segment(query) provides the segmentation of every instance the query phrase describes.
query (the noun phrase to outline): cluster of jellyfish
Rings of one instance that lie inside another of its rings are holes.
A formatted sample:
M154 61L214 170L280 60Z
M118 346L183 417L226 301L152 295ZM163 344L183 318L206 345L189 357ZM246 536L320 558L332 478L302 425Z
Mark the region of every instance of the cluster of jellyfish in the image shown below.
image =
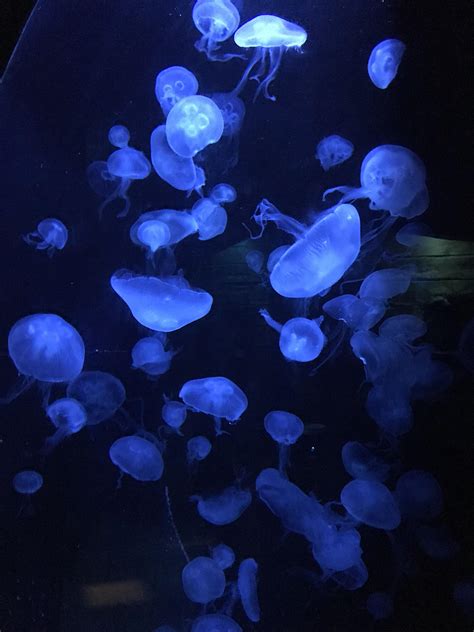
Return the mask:
M274 333L268 334L287 362L307 365L310 376L341 349L343 341L362 364L367 386L366 409L380 436L380 442L348 441L342 448L342 464L352 480L343 487L338 498L323 504L291 481L291 449L304 433L305 421L291 411L271 410L258 422L277 446L274 466L258 472L253 489L238 482L210 493L194 494L189 500L202 521L218 527L236 523L253 502L263 502L285 531L296 533L308 542L318 579L354 592L367 582L368 570L363 560L364 526L390 533L404 528L424 554L442 561L456 556L460 547L442 520L443 490L431 472L402 469L396 443L414 424L414 401L433 399L452 383L452 370L423 339L428 327L420 317L406 313L391 315L390 300L408 291L415 271L396 267L378 269L363 276L357 292L343 293L345 282L355 287L350 268L386 236L395 222L416 218L427 210L429 202L424 163L411 149L397 145L380 145L367 152L360 169L360 185L334 186L323 197L340 198L305 223L281 211L267 199L260 200L252 217L259 230L251 239L258 240L271 222L287 235L287 243L268 253L249 251L245 263L283 299L300 299L301 312L291 319L275 319L264 306L256 313ZM232 184L217 181L208 187L206 171L211 168L209 147L227 143L236 164L239 135L247 112L242 97L250 78L258 83L254 96L275 100L269 89L281 67L286 51L303 47L308 33L299 25L275 15L259 15L240 26L239 10L230 0L196 0L191 15L200 36L194 47L212 62L248 62L232 91L209 94L200 90L198 79L189 69L174 65L157 73L154 91L164 120L151 132L149 154L130 145L130 132L122 123L111 126L107 137L114 149L107 158L90 164L86 174L90 186L102 200L98 213L117 203L117 217L126 218L133 205L128 193L132 184L154 175L186 196L182 209L161 208L141 213L128 226L130 241L144 252L144 272L117 269L110 278L111 289L130 311L130 321L149 331L130 349L130 366L158 384L161 376L171 370L176 351L168 335L203 318L212 310L213 298L205 289L192 287L176 264L175 247L188 238L207 242L227 230L227 209L238 197ZM42 455L47 456L64 441L72 441L77 433L125 413L126 390L120 379L108 372L85 369L85 346L79 331L59 314L41 313L28 315L13 324L8 337L8 353L21 378L1 402L9 403L36 382L40 387L45 415L51 424L51 435L45 438ZM107 454L119 473L118 487L124 477L151 484L161 480L166 467L165 443L171 435L181 442L191 472L219 448L219 436L233 434L250 404L245 393L231 378L217 375L189 379L180 385L176 399L163 395L160 430L155 434L141 428L114 441ZM185 597L202 609L189 628L194 632L240 632L243 628L232 616L238 602L247 620L257 624L262 616L258 594L259 557L241 559L233 575L237 554L222 542L207 554L190 559L173 524L185 561L180 574ZM406 47L400 40L388 39L375 46L368 61L368 77L374 86L385 91L395 78ZM50 255L65 248L69 231L60 220L45 218L23 240ZM333 169L353 156L353 142L335 133L318 141L315 156L324 171ZM395 586L369 594L365 607L375 620L392 616L396 594ZM39 471L25 469L12 476L15 491L30 498L41 489L44 479ZM400 226L397 242L410 249L428 229L415 221ZM208 433L184 439L184 424L195 413L209 418ZM472 371L474 329L471 322L461 338L460 354L467 369ZM463 581L454 590L458 602L472 600L472 583ZM372 219L363 221L355 202L367 198ZM52 386L64 388L63 396L51 402ZM173 632L176 628L164 624L155 630ZM320 313L309 315L315 298ZM164 493L171 513L168 486Z

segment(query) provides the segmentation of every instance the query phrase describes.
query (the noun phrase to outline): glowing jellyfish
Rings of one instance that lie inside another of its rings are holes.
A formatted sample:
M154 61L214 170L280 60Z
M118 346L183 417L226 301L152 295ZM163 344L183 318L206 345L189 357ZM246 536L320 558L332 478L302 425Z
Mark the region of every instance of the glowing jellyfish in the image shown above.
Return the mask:
M385 268L387 269L378 270L368 275L361 284L358 294L361 299L372 299L384 301L406 292L410 285L411 281L412 275L409 271L395 268Z
M392 383L385 380L371 388L368 394L366 402L366 409L370 417L374 420L381 430L392 436L397 437L405 434L410 431L413 425L413 412L410 403L410 394L409 390L405 384L401 384L396 381ZM390 364L388 368L390 371Z
M281 352L286 359L293 361L304 362L308 362L317 358L325 345L326 339L320 328L321 318L314 320L300 317L291 319L282 325L273 319L265 309L261 309L259 313L264 319L266 323L280 334L279 344Z
M393 599L390 594L383 592L374 592L369 595L367 599L366 606L369 613L370 613L374 620L381 620L391 618L394 609L393 604Z
M220 169L220 173L224 173L237 165L239 157L239 137L246 111L243 101L233 92L227 93L212 93L210 96L219 108L223 117L224 127L221 141L219 143L220 152L218 157Z
M157 75L155 85L155 94L165 116L167 116L174 105L184 97L195 95L198 91L199 85L195 75L187 69L181 66L173 66L163 70Z
M142 325L155 331L164 332L175 331L203 317L209 313L213 301L212 296L203 290L191 288L185 279L179 276L161 278L148 276L137 275L126 270L119 270L112 275L110 283L114 290L128 306L134 318Z
M276 264L282 256L291 246L289 245L283 245L274 249L270 254L267 260L267 272L271 273Z
M269 94L268 89L270 85L275 78L285 51L291 48L300 49L307 40L307 32L299 26L274 15L259 15L241 26L236 32L234 36L235 43L242 48L255 48L255 52L250 61L239 83L233 92L238 95L245 85L253 69L257 67L254 77L259 83L254 99L263 91L265 97L273 101L277 98Z
M351 441L344 444L342 451L342 459L344 467L348 474L356 479L385 481L388 477L390 473L390 465L388 464L367 447L359 442L355 441Z
M399 229L395 236L396 241L400 244L407 247L415 247L421 242L420 238L434 235L431 229L428 225L421 222L409 222Z
M187 597L192 601L196 603L206 604L222 596L224 592L226 583L224 572L212 558L201 556L193 559L187 563L182 572L182 582L184 591Z
M160 178L176 189L183 191L189 191L194 189L196 181L196 168L192 159L177 155L171 148L166 137L166 125L160 125L152 132L150 140L151 150L151 159L153 167Z
M123 473L127 474L140 481L156 481L160 479L163 473L164 465L162 457L160 452L154 443L138 436L126 436L115 441L110 448L109 452L109 456L111 460Z
M322 168L326 171L333 167L346 161L352 156L354 149L354 145L348 140L338 135L331 135L324 138L318 143L316 150L316 158L320 161Z
M96 425L112 417L122 405L125 401L126 395L125 389L120 380L110 373L99 371L84 371L69 384L67 390L67 397L76 399L83 405L87 413L87 425Z
M360 560L362 553L360 545L360 535L356 529L338 529L328 525L327 528L321 530L321 537L312 547L313 556L324 571L344 571L356 565Z
M200 52L204 52L210 61L220 61L224 62L236 57L241 57L241 55L231 54L225 54L218 52L221 43L229 38L236 30L240 22L240 16L238 10L230 0L196 0L192 13L193 21L196 27L201 32L202 37L195 42L195 48Z
M334 319L343 321L353 331L370 329L383 318L386 308L382 301L371 299L362 299L350 294L345 294L336 297L324 303L323 310Z
M29 233L23 237L24 241L29 245L34 246L36 250L46 250L50 258L56 250L62 250L66 245L68 238L68 231L66 227L60 220L53 218L47 218L39 222L36 231Z
M378 336L373 332L360 330L351 337L350 342L354 355L360 359L364 366L366 377L369 382L381 384L385 382L387 378L391 380L391 386L408 387L412 385L414 377L415 369L411 354L408 348L387 337ZM393 375L398 376L394 381Z
M161 209L163 210L150 211L142 214L130 228L130 237L133 243L147 248L152 255L160 248L177 244L188 236L197 232L198 228L198 224L191 214L185 211L181 211L170 209Z
M211 191L209 196L211 200L218 204L226 204L235 201L237 197L237 193L235 189L232 185L225 183L221 183L214 186Z
M222 135L224 124L221 112L215 103L207 97L197 95L184 98L177 103L169 113L166 123L166 136L170 147L177 154L185 158L191 158L206 147L219 141Z
M118 148L122 148L127 147L130 139L130 134L128 128L122 125L116 125L111 127L108 134L109 143Z
M221 234L225 231L227 224L227 214L224 208L209 198L204 198L197 201L193 206L190 214L198 226L199 240L209 240Z
M348 483L341 491L341 502L347 512L357 520L362 523L375 528L387 530L392 530L398 527L401 519L399 508L392 494L384 484L377 481L356 479Z
M398 480L396 486L395 494L399 504L401 513L404 518L415 521L431 520L439 515L443 508L443 496L441 488L434 476L428 472L420 470L410 470L402 475Z
M166 401L161 410L161 414L163 421L170 427L179 430L184 423L186 419L187 415L187 410L185 405L181 402L169 400Z
M230 524L236 521L250 505L252 498L250 491L242 489L236 486L230 486L215 494L204 497L197 495L191 497L191 500L197 502L197 510L200 516L209 523L219 526Z
M31 495L37 492L43 486L43 476L34 470L23 470L15 475L12 482L14 490L18 493L26 495Z
M158 376L167 372L170 368L171 360L174 355L174 350L165 349L166 341L157 336L151 336L140 339L134 346L131 353L132 357L132 367L141 370L149 376Z
M343 571L335 572L331 575L331 579L341 587L346 590L354 591L362 587L368 581L368 571L363 561L360 559L358 563Z
M212 447L211 443L206 437L202 436L195 436L188 440L187 445L187 461L190 465L198 461L202 461L210 454Z
M288 465L289 455L289 447L295 443L303 433L304 429L304 425L301 419L292 413L277 410L269 412L264 419L264 426L267 433L271 436L273 440L279 444L279 469L280 473L284 474Z
M122 179L111 174L108 169L107 161L95 161L88 166L86 173L87 180L90 188L100 197L105 199L98 209L99 217L101 217L103 209L113 200L121 196L121 189Z
M247 558L242 561L239 567L238 574L238 588L244 610L249 620L255 623L260 620L260 607L257 592L257 583L258 563L252 558Z
M72 398L67 397L56 400L46 409L46 414L57 430L53 436L47 438L44 449L45 452L49 452L67 437L80 431L86 425L87 419L87 412L84 406L78 401Z
M223 614L207 614L199 617L194 621L190 632L243 632L241 626L228 616Z
M373 84L380 89L386 89L397 75L398 69L406 48L405 44L399 40L395 39L387 39L377 44L371 52L368 63L368 74Z
M387 337L400 343L405 343L410 344L427 333L427 325L422 319L410 314L400 314L386 319L379 327L379 336Z
M257 250L253 250L246 253L245 260L249 269L256 273L256 274L260 274L263 268L264 262L264 256L262 252Z
M258 206L252 218L262 227L262 233L268 221L273 221L281 229L293 235L296 241L282 255L275 264L270 275L270 281L273 288L280 295L289 298L308 298L325 291L341 278L358 256L360 248L360 220L357 210L351 204L343 204L320 215L313 224L309 227L282 213L273 205L265 198Z
M225 570L233 565L235 561L235 554L232 548L224 544L218 544L211 549L211 556L222 570Z

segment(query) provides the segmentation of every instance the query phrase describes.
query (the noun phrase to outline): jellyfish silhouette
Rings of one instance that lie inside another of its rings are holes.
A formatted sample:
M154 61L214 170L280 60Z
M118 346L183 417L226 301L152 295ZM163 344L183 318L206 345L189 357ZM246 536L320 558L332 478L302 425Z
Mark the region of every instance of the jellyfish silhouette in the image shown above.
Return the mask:
M257 592L257 583L258 563L252 558L247 558L242 561L239 567L238 574L238 588L244 610L249 620L255 623L260 622L260 607Z
M87 413L87 425L96 425L112 417L125 401L126 395L125 389L121 381L113 375L109 373L101 371L83 371L80 375L73 380L68 386L67 391L67 397L76 399L83 405Z
M155 83L155 96L161 107L164 115L167 116L174 105L184 97L195 95L198 91L199 85L195 75L187 69L181 66L173 66L163 70L157 75Z
M133 368L139 369L151 377L156 377L165 373L169 370L172 358L176 353L171 349L166 349L166 337L163 339L158 336L149 336L141 339L136 343L132 349L132 364Z
M206 437L202 436L195 436L188 440L187 445L187 461L190 466L195 462L204 460L211 452L212 446L210 442Z
M282 325L273 319L266 309L260 309L259 313L268 325L280 334L279 344L281 352L285 358L291 361L304 362L308 362L317 358L320 354L326 342L326 339L320 328L321 318L313 320L300 317L291 319Z
M199 240L209 240L223 233L226 229L228 217L225 209L210 198L202 198L194 204L191 211L191 215L198 227Z
M15 475L12 482L14 488L16 492L25 495L31 495L36 493L43 485L43 478L41 474L34 470L23 470Z
M198 617L193 623L191 628L191 632L243 632L242 627L231 618L229 616L222 614L207 614Z
M316 157L320 162L323 169L327 171L333 167L346 161L352 156L354 149L354 145L348 140L338 135L331 135L324 138L318 143L316 151Z
M192 158L181 156L175 153L168 143L165 125L160 125L152 132L150 140L152 165L159 177L175 189L183 191L188 191L193 190L196 184L196 168Z
M110 459L122 472L127 474L140 481L156 481L160 479L162 475L164 467L163 460L160 452L154 443L138 436L126 436L115 441L110 448L109 453Z
M171 428L172 428L178 432L178 434L182 434L179 430L186 420L187 414L187 407L181 402L169 400L166 400L161 410L161 415L164 422Z
M362 299L356 296L349 294L344 294L329 300L323 306L323 310L334 319L343 321L352 331L365 330L369 330L382 319L385 313L386 309L384 302L380 300L368 298Z
M370 480L376 480L383 482L387 479L390 473L390 465L388 464L371 450L360 442L355 441L351 441L344 444L341 455L344 467L350 476L357 479Z
M251 250L245 255L245 260L249 269L256 273L256 274L260 274L263 268L264 262L264 257L263 253L257 250Z
M51 436L47 438L43 450L44 453L48 454L60 443L67 437L80 431L86 425L87 419L87 412L84 406L78 401L72 398L66 397L57 400L47 407L46 414L56 428L56 432Z
M221 140L218 144L208 148L214 150L213 155L208 159L211 163L215 161L219 163L219 175L221 176L237 165L239 158L240 133L245 115L246 109L243 101L233 92L225 93L213 93L209 95L219 108L223 118L224 126Z
M211 556L222 570L225 570L233 565L235 561L235 554L232 548L224 544L219 544L211 548Z
M219 141L223 133L224 123L221 111L211 98L200 95L194 95L182 99L171 109L166 122L166 135L170 148L178 155L185 158L192 158L206 147Z
M385 485L377 481L356 479L348 483L341 491L341 502L347 512L357 520L362 523L379 529L390 530L397 528L401 520L399 508L395 500L393 495Z
M237 199L237 193L235 189L232 185L225 183L221 183L214 186L209 194L209 198L218 204L227 204L232 202Z
M192 601L196 603L206 604L222 596L224 592L226 583L224 572L212 558L201 556L193 559L186 564L182 571L182 582L184 591L187 597Z
M218 52L220 48L220 44L228 39L236 30L240 22L240 16L238 10L230 0L196 0L192 13L193 21L196 27L201 32L202 37L195 42L195 49L206 54L209 60L225 62L236 57L244 58L243 55Z
M220 526L230 524L236 521L250 505L252 498L250 491L242 489L236 485L228 487L217 493L204 497L197 495L192 496L191 500L197 502L197 509L200 516L205 520L213 525Z
M151 211L141 214L130 229L130 237L132 242L142 247L146 248L148 258L152 258L158 249L177 244L188 236L197 232L199 228L195 218L189 213L185 211L179 211L171 209L160 209L162 210Z
M275 410L268 413L264 419L264 426L266 431L279 446L279 472L286 477L286 471L289 459L289 452L290 446L294 444L304 432L304 425L301 419L297 416L286 411Z
M397 75L399 65L406 49L405 44L399 40L395 39L386 39L375 46L370 55L368 62L368 74L373 84L380 89L386 89Z
M36 250L45 250L50 258L57 250L62 250L66 245L68 238L68 231L66 227L60 220L53 218L47 218L39 222L36 231L31 232L23 236L24 241L29 245L34 246Z
M313 544L312 550L313 556L325 573L331 573L345 571L351 568L359 563L362 553L360 545L360 536L356 529L338 529L328 524L320 530L320 536L317 541Z

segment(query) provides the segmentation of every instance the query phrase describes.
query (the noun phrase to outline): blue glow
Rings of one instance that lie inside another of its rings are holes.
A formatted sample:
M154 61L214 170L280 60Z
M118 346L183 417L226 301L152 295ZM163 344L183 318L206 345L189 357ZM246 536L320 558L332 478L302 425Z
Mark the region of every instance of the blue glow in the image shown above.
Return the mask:
M319 320L312 320L300 317L291 319L282 325L273 319L270 315L267 310L261 309L260 314L268 325L277 331L280 335L279 344L281 352L286 359L299 362L308 362L317 358L325 345L326 339L319 326Z
M427 325L422 319L410 314L400 314L386 319L379 327L379 336L387 337L399 343L412 343L417 339L423 337L427 332Z
M130 139L130 134L128 128L122 125L116 125L109 129L108 139L110 143L114 146L118 148L122 148L127 147Z
M204 497L198 495L191 497L191 500L197 501L197 511L202 518L213 525L220 526L230 524L236 521L250 505L252 499L252 495L248 490L244 490L237 486L230 486L215 494Z
M220 183L222 184L215 185L212 189L209 196L215 203L220 204L226 204L235 201L237 197L237 193L234 187L229 184L225 183Z
M255 623L260 622L260 607L257 592L257 581L258 565L253 558L247 558L241 562L238 572L238 588L242 603L243 608L249 620Z
M175 104L185 97L194 95L198 92L199 84L194 74L187 69L181 66L173 66L163 70L157 75L155 85L155 96L161 107L164 115L167 116Z
M232 619L226 615L220 614L206 614L208 615L203 615L197 618L192 625L191 632L243 632L242 628Z
M187 460L189 464L190 464L196 461L201 461L205 459L211 452L212 446L210 442L206 437L202 436L195 436L188 440L187 445Z
M130 237L132 242L148 249L151 254L155 252L160 248L177 244L188 236L198 231L198 224L191 214L185 211L181 211L170 209L163 209L161 210L151 211L141 214L130 229Z
M393 268L385 268L387 269L378 270L368 275L361 284L359 291L359 297L362 299L372 299L384 301L406 292L410 284L412 276L410 272L404 270Z
M249 269L258 274L262 271L264 263L264 257L263 253L257 250L253 250L246 253L245 260Z
M240 16L238 10L230 0L196 0L192 13L193 21L197 29L202 33L202 37L195 42L195 47L198 51L206 54L209 60L214 61L220 61L224 62L236 57L241 57L238 55L229 53L225 54L218 52L220 48L220 44L231 36L237 28L240 22Z
M383 482L387 479L390 473L390 467L386 462L367 447L361 443L356 441L351 441L344 444L341 454L344 467L348 474L354 478L365 480L376 480Z
M176 154L185 158L191 158L206 147L219 141L223 132L224 124L221 112L217 105L210 98L199 95L182 98L169 113L166 123L166 136L170 147Z
M208 198L202 198L195 203L191 211L191 215L198 227L199 240L209 240L221 234L225 231L227 224L227 214L224 208Z
M161 415L164 422L169 426L173 428L178 429L183 425L186 419L187 415L187 410L185 405L177 401L170 401L166 401L161 410Z
M346 161L352 156L354 149L354 145L348 140L338 135L331 135L324 138L318 143L316 150L316 157L320 162L323 169L327 171L333 167Z
M158 376L164 374L169 370L172 358L174 354L173 350L165 349L166 339L164 342L158 337L151 336L140 339L134 346L131 353L132 357L132 367L139 369L150 376Z
M377 44L371 52L368 62L368 74L373 84L380 89L386 89L397 75L399 65L406 49L405 44L399 40L395 39L387 39Z
M225 576L222 570L212 558L201 556L195 558L186 564L182 571L182 582L184 591L188 599L196 603L206 604L222 596L224 592L226 583Z
M49 256L52 256L56 250L62 250L66 245L68 238L68 231L66 227L60 220L53 218L47 218L38 223L37 230L29 233L23 237L24 241L29 245L34 246L36 250L46 250Z
M223 377L208 377L188 381L182 387L179 393L179 397L192 409L198 412L214 416L218 418L223 418L230 422L234 422L238 421L243 413L247 409L248 403L246 395L236 384L227 378Z
M157 447L151 442L141 437L135 436L128 436L120 438L113 443L109 451L110 460L123 472L140 481L155 481L160 479L163 473L164 465L161 454Z
M67 392L67 397L77 399L84 407L87 413L87 425L95 425L112 417L125 401L126 395L125 389L121 381L110 373L99 371L84 371L73 381L68 385Z
M350 294L344 294L336 297L324 303L323 310L333 318L345 322L350 329L354 331L370 329L383 318L386 308L382 301L371 299L362 299Z
M277 443L289 446L295 443L303 433L304 429L304 425L300 418L293 414L285 411L280 411L276 410L268 413L264 419L264 427L267 432Z
M36 471L32 470L25 470L16 474L13 479L13 486L16 492L21 494L30 495L35 493L43 486L43 476Z
M64 398L54 401L46 410L47 416L57 429L54 435L47 438L44 451L49 452L67 437L80 431L87 424L87 412L84 406L78 401L72 398Z
M176 189L183 191L188 191L194 188L196 180L196 168L192 159L193 158L178 156L171 148L168 142L166 134L166 125L160 125L152 133L150 139L152 165L159 177Z
M348 483L341 491L341 500L342 504L349 514L362 523L379 529L390 530L397 528L401 521L400 511L396 502L392 494L384 484L377 481L356 479Z

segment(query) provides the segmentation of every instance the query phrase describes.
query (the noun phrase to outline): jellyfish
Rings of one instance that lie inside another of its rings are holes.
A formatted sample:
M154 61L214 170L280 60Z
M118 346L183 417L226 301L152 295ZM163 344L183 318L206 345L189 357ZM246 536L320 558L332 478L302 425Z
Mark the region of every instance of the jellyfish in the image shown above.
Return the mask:
M105 199L99 208L99 216L101 216L103 208L109 204L113 200L121 196L121 189L122 179L110 173L106 161L95 161L89 165L86 172L86 175L90 188L100 197Z
M358 562L349 568L343 571L335 572L331 575L331 579L344 589L352 591L359 589L368 581L368 571L363 561L360 559Z
M47 438L43 451L47 453L51 452L55 447L67 437L80 431L86 425L87 419L87 412L84 406L78 401L72 398L66 397L57 400L47 407L46 414L50 420L57 429L53 436Z
M283 245L276 248L272 251L268 257L266 266L269 273L271 273L276 264L282 256L291 246L289 245Z
M385 301L398 295L406 292L410 285L412 276L409 271L395 268L386 268L374 272L368 275L361 284L358 294L361 299L374 299L380 301Z
M173 66L163 70L157 75L155 85L155 96L161 107L164 115L167 116L175 104L183 98L197 94L199 86L198 82L194 74L187 69L181 66Z
M320 328L321 318L313 320L300 317L291 319L282 325L273 319L266 309L260 309L259 313L270 327L280 333L280 337L279 344L281 352L287 360L301 362L308 362L317 358L321 352L326 342L326 339Z
M212 558L200 556L188 562L182 571L182 583L185 594L192 601L196 603L206 604L222 596L224 592L226 583L224 572Z
M223 117L224 127L221 141L218 146L220 150L218 157L219 159L220 173L224 173L233 168L237 165L239 157L239 137L246 111L243 101L232 91L227 93L213 93L209 95L219 108Z
M125 401L126 395L125 389L121 381L113 375L109 373L100 371L84 371L69 384L67 388L67 397L72 398L80 402L85 408L87 415L86 425L96 425L112 417Z
M178 156L171 148L168 142L166 134L166 125L160 125L152 133L150 138L151 152L151 159L153 167L160 178L176 189L183 191L189 191L194 189L196 182L196 168L192 159L193 158Z
M187 410L185 405L178 401L166 400L161 410L161 415L164 422L171 428L175 429L181 435L180 429L187 417Z
M366 604L367 610L374 620L381 620L391 618L394 609L393 604L393 599L391 595L385 592L373 592L368 596Z
M400 314L386 319L379 327L379 335L383 337L387 337L399 343L411 344L417 339L424 336L427 331L427 325L422 319L410 314Z
M338 529L328 525L326 529L321 529L321 536L316 543L313 544L312 551L314 558L325 572L345 571L352 567L360 562L362 551L360 545L360 535L356 529Z
M350 341L353 352L363 363L367 380L373 384L382 384L386 386L385 382L389 379L391 387L408 390L413 383L416 373L416 368L412 360L412 354L408 348L387 337L377 336L374 332L360 330L353 334Z
M270 85L276 77L284 52L291 48L299 50L306 42L307 34L303 28L295 24L273 15L259 15L241 26L234 34L234 41L240 48L255 48L255 51L240 81L234 90L234 94L238 95L246 84L252 70L257 67L255 74L250 78L257 79L258 87L255 94L254 102L262 91L265 97L273 101L277 99L268 92Z
M199 95L194 95L180 100L171 110L166 121L166 136L170 147L176 154L185 158L192 158L207 146L218 142L222 136L224 124L222 114L218 107L210 98Z
M180 276L176 276L160 278L149 276L138 275L123 269L117 271L112 275L110 283L113 289L128 306L134 318L142 325L155 331L164 332L175 331L203 317L209 313L213 301L212 296L203 290L191 288L185 279Z
M364 330L369 330L382 319L385 313L386 309L385 305L382 301L369 298L362 299L350 294L344 294L329 300L323 306L323 310L333 318L345 322L348 327L353 331Z
M398 69L406 48L405 44L399 40L395 39L386 39L375 46L370 55L368 62L368 74L373 84L380 89L386 89L397 75Z
M232 485L215 494L204 497L197 495L192 496L191 500L197 502L197 511L202 518L213 525L221 526L233 523L239 518L250 505L252 498L250 491L242 489L236 485Z
M221 569L225 570L233 565L235 561L235 554L232 548L224 544L218 544L211 549L211 556Z
M221 420L225 419L231 423L236 423L247 408L248 402L246 395L236 384L227 378L223 377L209 377L198 379L190 380L183 385L179 393L179 397L183 400L188 407L197 412L200 412L214 417L216 434L221 434Z
M187 445L187 461L189 465L191 465L197 462L205 459L209 454L212 448L210 441L204 436L195 436L188 440Z
M434 235L431 229L428 225L421 222L409 222L399 229L395 236L396 241L401 245L412 248L416 246L421 242L420 238Z
M344 444L342 451L342 459L344 467L348 474L356 479L369 480L375 480L383 483L388 477L390 473L390 465L388 464L367 447L359 442L355 441L351 441Z
M230 203L236 200L237 196L237 193L235 189L232 185L225 183L221 183L214 186L209 194L209 198L217 204L221 205Z
M372 387L367 396L366 405L366 409L369 415L379 427L383 431L391 436L398 437L410 431L413 425L413 412L410 403L410 395L409 388L404 384L396 381L390 382L384 379L384 381ZM390 365L388 367L390 371Z
M240 54L219 53L220 44L228 39L236 30L240 22L240 16L238 10L230 0L196 0L192 13L193 21L196 27L203 36L195 42L195 49L206 54L207 58L211 61L218 61L225 62L236 57L243 58Z
M258 563L252 558L247 558L242 561L239 567L238 574L238 588L244 610L249 620L255 623L260 622L260 607L257 592L257 583Z
M301 419L297 416L289 412L276 410L268 413L264 419L264 426L266 431L279 446L279 472L286 476L285 472L288 464L289 456L289 449L299 438L303 433L304 429L304 425Z
M347 512L357 520L362 523L375 528L386 530L392 530L398 527L401 519L399 508L392 494L384 484L378 481L355 479L347 484L341 491L341 502Z
M227 224L227 214L224 208L209 198L202 198L195 203L191 211L191 215L198 227L199 240L209 240L221 234L225 231Z
M127 147L130 139L130 134L128 128L122 125L115 125L110 128L108 135L109 143L118 148L122 148Z
M172 358L176 353L171 349L166 349L166 337L160 338L159 335L142 338L133 346L131 354L132 356L132 367L142 371L151 377L156 377L165 373L169 370Z
M131 476L138 481L156 481L160 479L163 473L164 465L162 457L160 452L154 443L144 438L132 435L119 438L112 445L109 450L109 456L111 460L121 471L121 477L124 473Z
M343 204L321 214L311 226L306 226L295 219L285 215L265 198L258 206L252 218L262 227L262 233L268 221L273 221L281 229L293 235L295 242L282 255L275 264L270 275L270 281L273 288L280 295L289 298L308 298L325 291L341 278L358 256L360 248L360 220L356 208L349 204Z
M12 482L14 490L18 493L28 495L35 494L43 485L43 478L41 474L34 470L23 470L15 475Z
M410 470L403 474L398 480L396 486L395 493L403 518L417 522L430 520L437 517L441 512L443 508L443 496L441 488L438 482L433 475L428 472L420 470Z
M262 252L257 250L251 250L246 254L245 258L248 268L257 274L260 274L263 268L264 262L264 256Z
M146 248L148 252L148 256L152 257L158 249L171 246L180 242L188 236L198 231L198 225L194 217L189 212L170 209L163 209L142 213L130 229L130 237L133 243Z
M327 171L333 167L346 161L352 156L354 149L354 145L348 140L338 135L331 135L324 138L318 143L315 156L317 160L319 160L323 169Z
M62 250L66 245L68 238L68 230L64 224L60 220L53 218L47 218L39 222L36 231L29 233L23 237L24 241L29 245L34 246L36 250L45 250L50 258L57 250Z
M207 614L198 617L193 623L191 630L191 632L243 632L241 626L228 616L223 614Z

